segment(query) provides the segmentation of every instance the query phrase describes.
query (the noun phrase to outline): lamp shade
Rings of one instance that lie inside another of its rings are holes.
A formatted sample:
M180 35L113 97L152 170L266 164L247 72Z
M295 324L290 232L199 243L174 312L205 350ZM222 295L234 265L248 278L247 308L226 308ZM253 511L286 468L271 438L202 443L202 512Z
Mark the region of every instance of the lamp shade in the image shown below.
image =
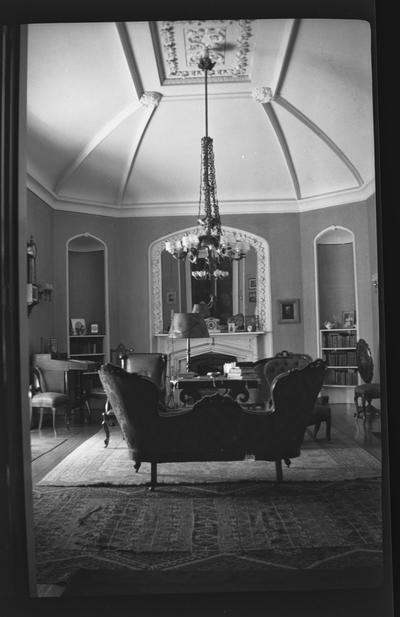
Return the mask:
M205 302L201 302L198 304L194 304L192 308L192 313L196 313L200 314L201 317L209 317L210 315L210 311L208 306Z
M172 338L182 339L187 338L208 338L209 336L208 329L203 317L198 313L174 313L168 336Z

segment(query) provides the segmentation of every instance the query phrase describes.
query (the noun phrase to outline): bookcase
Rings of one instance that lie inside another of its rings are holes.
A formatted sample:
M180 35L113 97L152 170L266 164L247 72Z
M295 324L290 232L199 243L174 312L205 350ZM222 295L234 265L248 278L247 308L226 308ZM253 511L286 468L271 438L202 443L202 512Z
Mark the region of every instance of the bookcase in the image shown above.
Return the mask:
M69 335L69 357L73 359L82 360L89 360L103 364L105 356L104 351L104 342L105 334L92 334L88 335Z
M351 328L320 329L320 352L322 359L328 364L324 385L331 387L342 387L355 386L358 382L358 378L356 356L357 330L356 326Z

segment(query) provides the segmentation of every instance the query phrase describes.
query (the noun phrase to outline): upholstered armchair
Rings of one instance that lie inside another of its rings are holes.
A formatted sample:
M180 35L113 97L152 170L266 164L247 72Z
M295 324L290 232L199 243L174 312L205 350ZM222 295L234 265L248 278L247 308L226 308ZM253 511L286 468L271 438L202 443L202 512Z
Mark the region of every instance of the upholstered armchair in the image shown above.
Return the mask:
M158 353L142 353L128 352L122 359L120 366L130 373L137 373L147 377L153 381L159 390L160 401L165 402L166 386L167 354Z
M286 350L278 353L264 365L264 370L265 380L267 384L267 395L269 395L272 383L277 376L286 371L294 369L300 369L308 365L312 360L311 355L294 353L286 351ZM325 421L326 429L326 438L329 442L331 438L331 407L326 403L322 403L318 398L309 415L308 426L314 426L313 436L316 440L321 423Z
M282 460L289 464L291 459L299 455L310 412L322 386L326 365L322 360L316 360L303 369L289 371L278 376L271 385L272 407L269 413L245 410L230 397L219 393L204 397L191 408L180 409L166 414L159 411L159 392L155 383L147 377L134 373L129 373L121 368L108 364L102 366L99 371L100 378L125 438L130 458L134 461L134 467L137 472L143 462L151 462L151 489L157 485L157 464L164 462L243 460L247 454L254 454L257 460L275 461L278 482L282 480Z
M128 373L132 374L136 374L147 377L153 383L157 389L158 395L158 407L160 411L165 411L166 385L167 355L160 353L133 353L128 352L121 358L121 368ZM105 409L103 413L103 425L106 436L104 442L106 447L108 446L110 437L109 424L111 417L115 416L119 423L118 415L115 412L112 402L105 389L102 390L106 397Z

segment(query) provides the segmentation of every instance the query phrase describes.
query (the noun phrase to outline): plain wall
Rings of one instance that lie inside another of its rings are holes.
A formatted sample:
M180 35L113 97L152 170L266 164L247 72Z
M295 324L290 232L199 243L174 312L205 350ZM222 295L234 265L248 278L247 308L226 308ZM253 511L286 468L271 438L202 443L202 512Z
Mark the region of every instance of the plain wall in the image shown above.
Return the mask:
M319 304L320 328L324 328L323 324L327 321L335 321L340 327L344 326L342 315L343 311L355 311L355 285L353 251L353 243L339 244L328 244L318 243L317 251L318 288Z
M69 311L70 319L77 318L81 318L85 319L88 334L90 322L98 323L100 327L100 332L104 334L105 320L105 293L104 260L104 251L75 251L69 250Z
M51 302L42 300L38 305L33 306L28 319L29 343L29 356L35 353L46 352L49 338L57 337L57 330L54 317L54 299L57 295L57 287L55 283L56 271L53 259L54 233L54 210L30 191L28 195L27 220L27 243L32 235L37 248L36 269L37 284L53 283L54 287Z

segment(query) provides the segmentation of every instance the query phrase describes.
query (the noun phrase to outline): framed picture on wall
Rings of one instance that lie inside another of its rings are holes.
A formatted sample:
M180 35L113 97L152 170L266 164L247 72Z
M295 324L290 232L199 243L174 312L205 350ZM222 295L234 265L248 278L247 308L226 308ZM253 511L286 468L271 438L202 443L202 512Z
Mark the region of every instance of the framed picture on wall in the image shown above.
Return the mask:
M174 291L167 291L166 294L166 303L169 304L175 304L176 300L176 292Z
M249 278L248 281L248 289L251 290L255 290L257 286L257 282L256 278Z
M249 290L248 294L248 298L249 302L256 302L256 290Z
M283 299L278 301L278 323L296 323L300 322L300 312L299 305L300 303L299 299Z
M81 335L86 334L86 323L84 318L78 318L74 319L71 319L71 326L72 334L76 336L77 335Z

